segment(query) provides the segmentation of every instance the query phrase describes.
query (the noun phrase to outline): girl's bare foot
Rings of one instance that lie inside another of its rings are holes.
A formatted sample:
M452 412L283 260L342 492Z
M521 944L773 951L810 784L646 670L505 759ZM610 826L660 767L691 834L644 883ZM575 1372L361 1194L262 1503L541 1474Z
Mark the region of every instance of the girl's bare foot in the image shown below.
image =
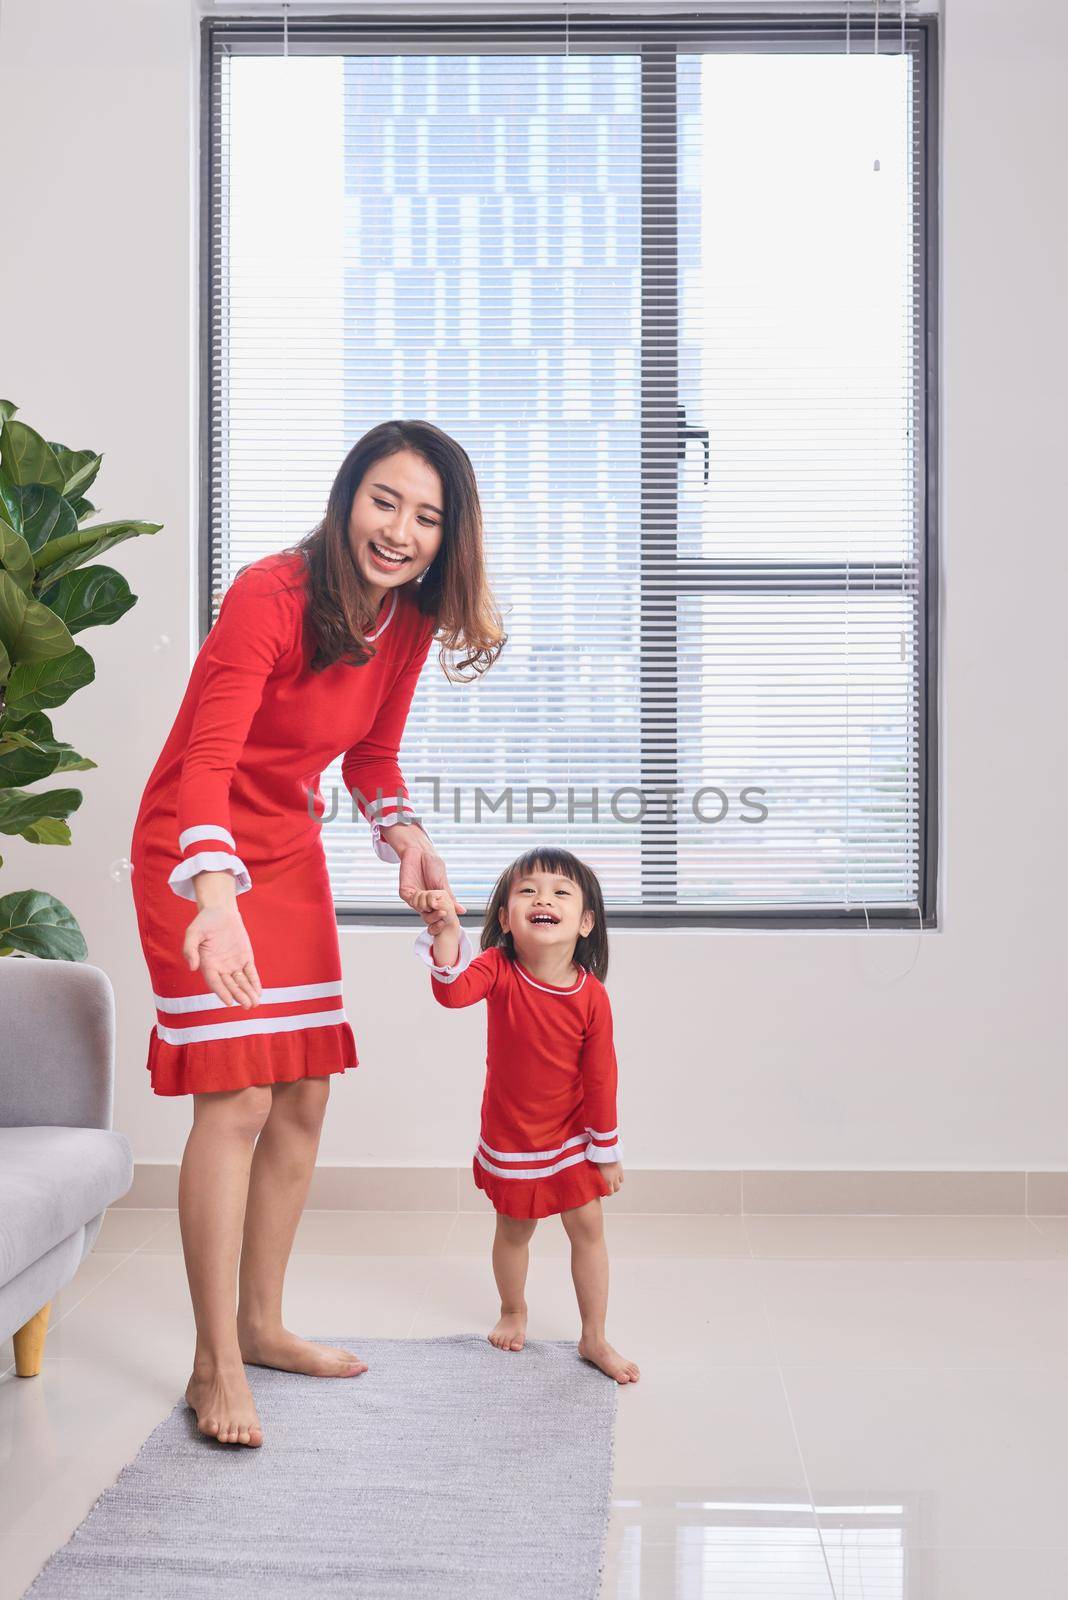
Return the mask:
M488 1340L496 1347L503 1350L518 1351L524 1347L527 1322L527 1310L525 1306L519 1311L503 1312L499 1321L487 1336Z
M272 1331L243 1329L239 1322L238 1335L242 1359L248 1363L318 1377L354 1377L368 1370L368 1365L351 1351L317 1344L303 1339L280 1327Z
M187 1404L196 1412L198 1431L225 1444L236 1444L257 1447L263 1444L263 1432L243 1367L225 1368L204 1366L194 1369L185 1393Z
M607 1375L621 1384L639 1381L640 1373L636 1364L622 1357L604 1338L583 1335L578 1344L578 1352L582 1358L594 1364Z

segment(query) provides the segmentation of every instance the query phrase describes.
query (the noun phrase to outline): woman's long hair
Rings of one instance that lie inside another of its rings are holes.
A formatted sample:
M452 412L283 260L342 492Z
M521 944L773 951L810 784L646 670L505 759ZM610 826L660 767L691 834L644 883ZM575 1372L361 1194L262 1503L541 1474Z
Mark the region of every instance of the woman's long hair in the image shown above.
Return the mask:
M437 621L441 668L451 681L468 682L488 669L498 657L507 638L486 574L482 544L482 515L475 474L468 453L454 439L428 421L391 419L372 428L350 449L334 480L322 522L286 553L303 555L308 575L309 598L307 621L316 642L311 667L319 672L339 661L361 667L376 653L364 636L373 630L378 608L352 556L347 532L352 503L365 474L379 461L406 448L419 455L439 473L444 497L442 539L437 555L423 574L404 586L412 592L421 612ZM446 653L463 657L447 663Z
M510 960L516 960L512 933L501 930L499 912L507 906L512 887L516 880L537 870L566 877L578 886L582 895L583 909L594 913L594 926L589 934L578 938L573 959L603 982L607 976L609 953L605 910L602 890L596 873L569 851L554 846L540 846L532 849L512 862L499 877L488 902L479 947L484 951L495 946L503 949Z

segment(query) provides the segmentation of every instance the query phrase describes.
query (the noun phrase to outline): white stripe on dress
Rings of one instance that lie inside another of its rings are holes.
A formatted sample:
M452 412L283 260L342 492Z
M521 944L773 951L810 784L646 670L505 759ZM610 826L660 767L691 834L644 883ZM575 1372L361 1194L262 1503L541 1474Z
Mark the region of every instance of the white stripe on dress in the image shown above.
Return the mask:
M232 834L224 827L216 825L198 825L185 829L179 836L179 849L183 854L190 844L205 839L216 839L227 843L231 850L236 851L236 842Z
M259 1005L279 1004L343 994L343 985L341 981L262 989ZM230 1008L228 1003L213 993L168 998L154 993L153 998L158 1010L171 1013L183 1013L201 1010Z
M618 1127L608 1132L603 1133L588 1127L587 1126L586 1132L592 1139L604 1141L614 1141L618 1135Z
M476 1158L486 1170L497 1175L513 1179L530 1179L549 1176L585 1160L587 1155L581 1151L549 1166L525 1171L519 1171L500 1167L486 1160L479 1149L475 1151Z
M342 1008L334 1011L273 1018L259 1018L242 1021L236 1018L228 1025L207 1025L193 1028L173 1029L156 1023L155 1030L159 1038L165 1042L176 1045L260 1034L277 1033L344 1023L347 1019ZM239 1006L232 1010L242 1010Z
M489 1146L483 1138L479 1141L481 1148L490 1156L500 1160L519 1162L550 1160L579 1144L585 1145L588 1137L584 1134L572 1137L557 1149L533 1152L505 1152L496 1150Z
M397 795L383 797L368 803L365 808L365 818L370 822L381 820L382 816L400 811L405 815L415 815L414 809L404 796L400 796L399 806Z

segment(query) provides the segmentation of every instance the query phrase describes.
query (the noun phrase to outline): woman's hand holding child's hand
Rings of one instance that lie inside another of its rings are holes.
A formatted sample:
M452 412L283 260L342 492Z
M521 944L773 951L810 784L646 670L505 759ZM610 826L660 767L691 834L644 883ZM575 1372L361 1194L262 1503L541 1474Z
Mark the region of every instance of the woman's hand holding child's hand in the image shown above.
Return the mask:
M610 1186L611 1194L617 1192L623 1182L623 1172L621 1163L617 1162L601 1164L601 1173Z
M435 963L440 966L449 966L457 961L460 951L460 925L456 910L456 902L449 891L442 889L414 890L409 902L422 918L434 938L433 952Z

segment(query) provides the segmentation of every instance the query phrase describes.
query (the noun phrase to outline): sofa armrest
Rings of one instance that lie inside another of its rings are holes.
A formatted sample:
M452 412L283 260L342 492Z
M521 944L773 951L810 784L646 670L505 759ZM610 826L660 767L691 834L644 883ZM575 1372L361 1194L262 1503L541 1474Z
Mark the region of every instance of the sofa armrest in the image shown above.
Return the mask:
M11 955L0 959L0 1126L60 1126L110 1129L113 1110L115 1044L115 1001L111 982L103 971L89 964Z

